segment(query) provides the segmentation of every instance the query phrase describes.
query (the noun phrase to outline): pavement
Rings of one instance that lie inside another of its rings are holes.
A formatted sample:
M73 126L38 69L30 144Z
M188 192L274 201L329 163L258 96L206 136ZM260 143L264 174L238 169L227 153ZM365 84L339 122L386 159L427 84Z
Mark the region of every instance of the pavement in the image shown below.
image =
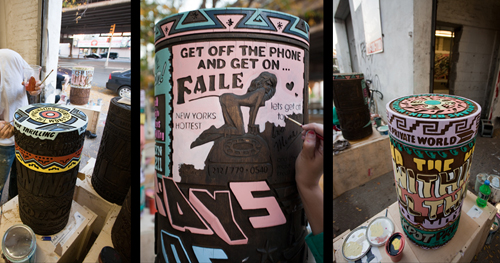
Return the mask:
M334 238L349 229L352 230L393 203L397 201L393 172L391 171L360 186L344 193L333 200L333 236ZM478 195L474 188L477 174L484 173L500 175L500 129L496 129L493 134L493 138L477 137L468 186L468 190ZM485 245L472 262L500 262L500 234L497 233L493 238L490 245Z

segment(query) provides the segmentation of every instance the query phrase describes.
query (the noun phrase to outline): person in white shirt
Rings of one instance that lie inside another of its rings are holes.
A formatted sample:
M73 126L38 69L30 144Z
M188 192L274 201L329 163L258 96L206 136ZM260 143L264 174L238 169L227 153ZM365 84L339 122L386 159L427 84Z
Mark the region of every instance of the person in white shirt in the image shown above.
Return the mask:
M4 193L3 189L8 177L15 155L14 128L12 124L14 118L14 114L18 108L28 105L28 100L23 80L23 69L31 66L15 51L8 49L0 49L0 199ZM11 198L17 195L17 177L14 172L11 176L10 186L16 188L15 195L10 195ZM37 81L35 90L28 93L32 96L40 94L42 87L40 81Z

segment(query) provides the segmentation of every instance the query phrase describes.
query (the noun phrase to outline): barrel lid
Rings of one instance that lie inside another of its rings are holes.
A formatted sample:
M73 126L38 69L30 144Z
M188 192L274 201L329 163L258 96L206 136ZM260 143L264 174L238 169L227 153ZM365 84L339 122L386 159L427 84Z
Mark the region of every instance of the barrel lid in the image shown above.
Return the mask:
M363 73L336 73L334 74L333 75L333 79L336 80L341 80L358 79L364 79L364 77Z
M94 69L94 67L88 66L73 66L72 68L73 72L75 70L82 70L89 71L89 70L93 71Z
M71 106L66 105L43 103L33 104L22 107L17 110L14 115L14 125L15 129L24 134L35 138L53 140L61 133L66 133L76 131L80 134L86 130L88 120L85 113Z
M479 104L469 99L457 96L444 94L418 94L398 98L391 101L386 105L387 115L388 119L389 131L393 137L402 143L418 147L429 148L443 148L456 147L469 142L477 135L479 125L481 108Z
M156 24L154 29L155 37L155 44L158 48L159 43L172 38L190 35L207 33L214 37L219 33L226 33L225 38L238 33L251 34L251 33L264 34L261 36L282 36L295 39L309 46L309 26L304 20L292 15L276 11L252 8L214 8L212 9L202 9L185 12L169 16L161 20ZM258 40L258 36L246 36L253 39Z

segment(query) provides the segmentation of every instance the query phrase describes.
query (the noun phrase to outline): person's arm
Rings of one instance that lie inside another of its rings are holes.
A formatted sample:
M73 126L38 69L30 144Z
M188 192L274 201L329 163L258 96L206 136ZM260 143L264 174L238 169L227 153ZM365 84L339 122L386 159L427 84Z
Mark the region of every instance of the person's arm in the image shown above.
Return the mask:
M302 134L303 144L303 148L296 160L295 169L296 167L296 175L295 177L299 193L301 197L305 212L311 227L313 236L323 232L323 193L319 185L319 181L323 173L323 150L324 142L316 137L316 132L323 137L323 124L311 123L302 126L303 130Z

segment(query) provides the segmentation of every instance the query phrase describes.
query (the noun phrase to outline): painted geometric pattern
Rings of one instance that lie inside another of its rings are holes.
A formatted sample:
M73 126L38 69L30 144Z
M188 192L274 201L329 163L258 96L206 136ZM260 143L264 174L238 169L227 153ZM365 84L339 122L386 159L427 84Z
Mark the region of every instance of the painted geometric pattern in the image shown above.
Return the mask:
M269 33L282 34L295 37L300 38L307 43L309 42L309 25L303 20L297 17L275 11L250 8L219 8L215 9L203 9L186 12L167 17L156 24L155 29L155 44L163 40L181 35L181 33L189 32L191 34L209 32L220 32L249 32L254 31L258 33Z
M18 160L25 166L30 169L41 172L50 173L54 173L63 172L71 169L77 165L80 161L80 157L83 147L74 153L64 156L40 156L32 154L21 148L15 143L15 153Z

